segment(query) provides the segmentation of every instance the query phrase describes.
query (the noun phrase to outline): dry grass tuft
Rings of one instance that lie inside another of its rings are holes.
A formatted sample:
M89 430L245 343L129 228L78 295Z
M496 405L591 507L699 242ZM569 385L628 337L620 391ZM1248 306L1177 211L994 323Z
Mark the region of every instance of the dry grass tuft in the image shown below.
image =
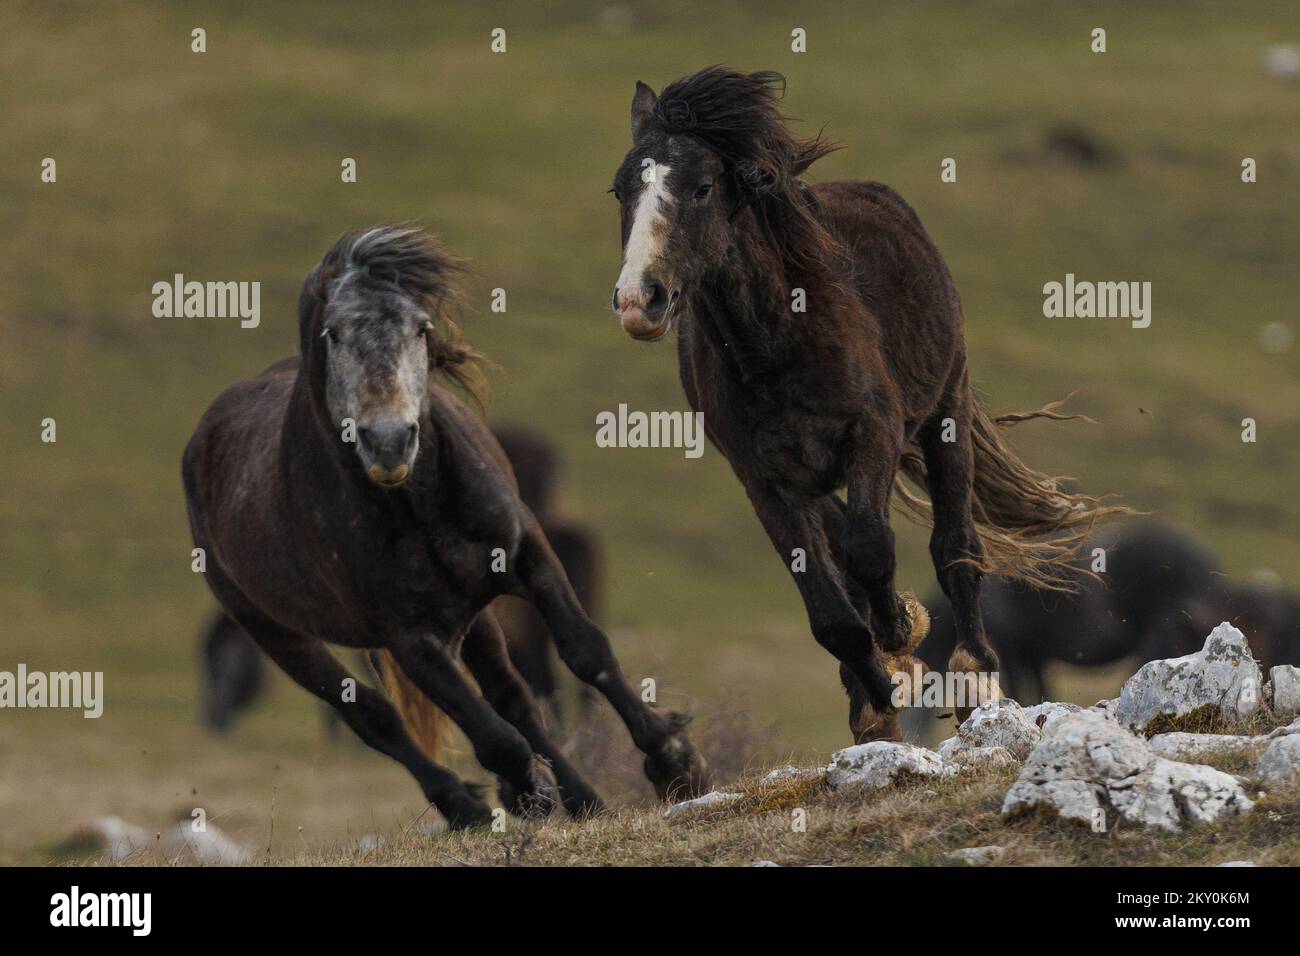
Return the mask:
M1000 813L1002 798L1016 774L1010 769L949 779L910 782L886 791L831 790L820 775L769 782L753 778L732 787L743 795L731 803L665 819L662 805L616 810L581 824L557 817L537 824L513 820L507 833L400 833L369 854L348 850L309 854L285 862L307 864L614 866L749 865L764 859L784 865L960 865L945 855L962 847L993 845L1005 848L998 865L1205 865L1245 858L1264 865L1300 864L1300 785L1278 789L1258 799L1255 811L1211 828L1192 828L1181 834L1150 833L1118 823L1104 834L1069 824L1043 812L1005 820Z

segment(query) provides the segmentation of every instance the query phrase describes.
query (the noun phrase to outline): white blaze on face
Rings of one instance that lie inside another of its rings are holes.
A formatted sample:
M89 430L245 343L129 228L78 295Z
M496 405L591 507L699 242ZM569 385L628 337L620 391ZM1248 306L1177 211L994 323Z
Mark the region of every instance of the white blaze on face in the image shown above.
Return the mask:
M666 231L662 227L666 221L661 209L672 201L668 187L669 166L660 164L654 167L654 179L644 185L633 213L633 221L624 253L624 263L616 286L621 305L626 301L630 304L641 302L643 277L652 262L661 254Z

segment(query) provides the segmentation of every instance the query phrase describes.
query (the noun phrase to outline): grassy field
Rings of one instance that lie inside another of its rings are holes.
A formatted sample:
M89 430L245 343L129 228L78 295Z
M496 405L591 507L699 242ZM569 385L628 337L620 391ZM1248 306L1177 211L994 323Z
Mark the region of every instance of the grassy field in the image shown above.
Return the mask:
M971 777L909 783L887 792L835 791L819 780L768 784L754 779L740 782L741 801L665 819L659 810L630 808L580 826L563 821L516 822L507 833L442 834L431 840L417 830L392 831L387 842L374 848L345 847L301 854L289 860L302 865L405 865L668 866L679 864L749 866L764 860L783 866L961 866L947 855L962 848L1000 846L999 866L1209 866L1245 859L1263 866L1300 866L1300 792L1291 787L1260 798L1252 812L1213 826L1166 835L1117 824L1102 835L1078 824L1066 824L1045 813L1004 820L999 808L1017 773L1010 770Z
M197 418L219 389L296 349L295 302L301 280L341 231L381 221L416 220L472 261L467 336L498 362L493 413L543 427L567 454L567 508L605 535L612 635L629 675L657 677L663 701L693 709L732 770L788 757L813 763L848 741L835 667L810 639L797 596L720 455L596 448L593 420L605 408L684 408L671 346L638 346L621 333L606 304L619 264L615 202L604 192L628 144L628 106L636 79L662 84L711 62L788 75L788 112L844 144L813 175L889 182L915 206L946 255L964 299L975 379L995 411L1033 407L1077 390L1074 406L1100 423L1027 426L1015 435L1025 459L1195 530L1240 577L1263 566L1300 587L1300 351L1261 348L1261 329L1278 322L1294 331L1300 183L1299 85L1266 74L1266 46L1300 39L1294 3L1252 3L1249 18L1209 3L991 4L700 4L670 1L651 5L559 4L7 4L0 13L0 440L0 668L104 670L108 702L99 721L54 711L0 711L0 862L39 862L78 818L112 813L154 828L195 806L274 859L311 858L363 832L399 830L423 811L416 787L396 765L353 746L324 740L314 702L279 678L267 706L220 740L198 729L193 639L211 598L190 565L178 456ZM1044 319L1041 288L1065 277L1153 282L1153 324L1138 331L1123 321ZM262 323L152 318L150 287L173 275L262 282ZM1080 168L1043 150L1047 129L1080 123L1115 155L1113 164ZM899 528L900 587L931 590L924 531ZM1113 690L1117 675L1059 674L1060 695L1088 702ZM1108 53L1089 52L1091 27L1108 29ZM1241 183L1242 157L1258 160L1259 182ZM957 183L939 181L942 158L958 159ZM358 182L340 182L342 158L357 159ZM42 158L57 159L57 183L40 182ZM507 53L489 52L494 27L507 29ZM794 27L808 31L808 53L790 52ZM207 30L207 53L190 52L192 28ZM1258 420L1258 442L1239 440L1245 416ZM57 420L57 443L39 441L43 418ZM492 289L508 291L504 315L489 310ZM646 791L614 784L630 801Z

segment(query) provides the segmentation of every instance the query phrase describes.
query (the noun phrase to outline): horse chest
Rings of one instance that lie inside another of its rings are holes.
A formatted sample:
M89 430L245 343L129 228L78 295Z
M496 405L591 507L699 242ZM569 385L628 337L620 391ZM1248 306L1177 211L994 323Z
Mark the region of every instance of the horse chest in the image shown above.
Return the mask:
M323 600L321 617L349 630L361 626L370 634L432 630L448 638L461 631L473 617L501 588L506 575L493 573L493 567L507 565L506 548L489 542L470 540L453 533L432 534L417 528L382 534L348 536L347 541L331 549L317 569L318 580L327 594L346 597L334 611L325 611L330 602ZM350 619L359 608L363 621Z
M793 371L764 377L761 381L742 382L721 365L697 364L688 393L693 408L704 413L705 429L734 467L770 485L812 497L830 494L844 484L854 419L852 413L826 401L816 379Z
M747 437L756 473L773 484L809 496L820 496L832 493L845 482L849 444L846 440L846 426L843 420L819 416L780 413L755 421Z

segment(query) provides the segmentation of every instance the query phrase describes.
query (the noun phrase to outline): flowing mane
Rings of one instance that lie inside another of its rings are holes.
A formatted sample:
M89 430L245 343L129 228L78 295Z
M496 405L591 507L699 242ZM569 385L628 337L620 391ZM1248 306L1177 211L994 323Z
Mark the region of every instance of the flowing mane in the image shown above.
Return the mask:
M309 343L318 333L319 314L333 280L352 271L360 273L366 286L381 290L397 291L422 303L435 327L428 340L432 361L441 374L462 388L482 410L489 391L481 370L486 361L482 354L469 347L451 313L464 302L457 280L469 271L463 261L445 251L435 238L418 228L401 225L385 225L347 233L334 243L305 282L299 302L301 350L306 356Z
M799 139L788 128L778 105L785 92L785 77L774 71L746 73L715 65L669 84L656 101L648 121L667 133L696 136L722 159L726 175L731 177L745 205L752 207L761 226L788 264L804 269L826 262L838 251L838 243L816 218L815 202L798 178L819 159L839 148L819 134Z

